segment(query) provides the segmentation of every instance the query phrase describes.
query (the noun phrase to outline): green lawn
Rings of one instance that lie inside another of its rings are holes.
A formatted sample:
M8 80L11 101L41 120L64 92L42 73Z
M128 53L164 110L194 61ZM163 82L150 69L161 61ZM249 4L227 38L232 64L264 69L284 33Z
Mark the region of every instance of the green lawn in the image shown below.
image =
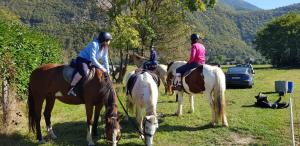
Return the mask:
M293 97L295 102L293 106L294 108L294 113L296 141L299 141L299 137L300 127L299 123L300 119L299 115L300 111L300 90L299 86L300 80L300 69L288 69L282 70L269 68L269 66L257 66L255 77L255 86L251 89L230 89L226 90L227 115L229 127L219 127L213 128L209 126L211 115L208 99L202 95L195 95L195 112L191 114L187 113L189 108L188 97L185 95L183 116L179 117L173 116L178 107L174 96L167 96L163 95L163 85L160 89L157 113L163 117L160 119L159 128L154 139L154 144L161 146L217 145L290 145L289 109L279 109L277 110L252 107L255 101L254 96L261 92L274 91L274 81L279 80L289 80L294 82L295 89L293 94L284 95L283 101L288 101L289 97ZM67 105L57 101L52 114L52 120L54 131L59 139L48 142L44 146L71 145L87 145L86 138L85 111L84 106ZM36 141L33 134L28 134L27 127L23 126L19 132L9 135L0 135L0 145L35 145ZM123 136L120 145L143 145L143 143L138 137L138 135L128 121L121 120L121 123ZM105 142L102 136L94 138L97 142L96 145L105 145ZM117 90L124 103L125 99L120 84ZM269 94L269 100L274 101L278 98L277 94ZM99 129L100 133L104 132L104 125L101 121ZM44 120L42 120L43 134L45 135L45 127ZM123 109L119 106L120 112L124 115Z

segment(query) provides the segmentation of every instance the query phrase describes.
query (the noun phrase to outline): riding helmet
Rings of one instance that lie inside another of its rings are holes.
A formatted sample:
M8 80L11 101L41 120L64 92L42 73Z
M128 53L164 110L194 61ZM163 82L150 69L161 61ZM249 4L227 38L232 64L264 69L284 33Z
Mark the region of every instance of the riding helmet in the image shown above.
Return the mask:
M199 40L200 38L198 34L192 34L191 37L191 41L193 42Z
M111 34L107 32L100 32L98 38L99 42L102 43L102 42L111 40L112 38Z

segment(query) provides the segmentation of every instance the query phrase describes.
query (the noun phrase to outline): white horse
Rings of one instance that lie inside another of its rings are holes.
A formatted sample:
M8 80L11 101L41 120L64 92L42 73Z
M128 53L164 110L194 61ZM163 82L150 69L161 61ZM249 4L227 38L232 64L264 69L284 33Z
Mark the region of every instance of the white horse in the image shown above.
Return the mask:
M132 72L129 73L127 77L126 88L128 88L128 82L130 77L132 76L136 76L136 80L132 88L131 93L132 94L128 94L127 99L127 108L131 111L133 111L135 107L136 116L136 119L139 125L139 129L142 134L143 132L142 138L145 138L145 142L147 146L151 146L153 143L153 137L158 127L158 122L156 110L157 103L158 97L158 89L157 85L152 77L149 73L145 72L140 74L135 74L133 70ZM143 112L145 109L146 113L146 114L144 118L143 117Z
M228 126L227 118L225 112L225 91L226 89L225 76L223 72L219 67L204 64L203 68L199 68L195 69L191 72L183 76L182 81L183 86L186 93L190 95L190 112L194 112L194 101L193 94L204 93L209 99L210 104L212 113L212 125L214 126L218 123L218 119L220 118L223 126ZM177 61L169 64L167 81L168 91L171 92L171 90L176 71L176 68L180 67L182 63ZM182 114L183 95L184 91L180 91L176 94L178 94L178 108L176 113L179 117Z

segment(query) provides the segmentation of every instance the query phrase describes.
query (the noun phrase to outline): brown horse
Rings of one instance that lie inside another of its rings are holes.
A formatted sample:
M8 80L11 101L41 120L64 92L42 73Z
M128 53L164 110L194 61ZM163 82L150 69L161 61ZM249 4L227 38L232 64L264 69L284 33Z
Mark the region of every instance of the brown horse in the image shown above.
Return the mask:
M142 67L144 63L148 60L146 57L138 55L137 53L132 53L134 54L129 54L129 58L130 62L132 62L134 64L138 67Z
M86 113L87 119L87 140L89 145L94 145L92 138L92 134L97 136L97 124L101 110L104 104L106 109L105 120L106 125L105 126L106 140L112 145L116 145L119 139L120 135L120 129L118 112L117 103L117 97L112 85L112 83L108 76L106 76L102 70L96 69L94 77L83 85L81 95L76 97L67 95L69 85L64 79L63 75L63 71L64 65L54 64L47 64L41 66L33 71L30 77L29 88L28 90L29 94L28 100L29 124L29 129L36 133L37 138L40 144L44 142L42 137L40 124L42 108L43 103L46 99L46 104L43 115L44 114L48 135L51 138L55 139L56 137L52 129L51 124L51 113L56 99L57 99L67 104L85 104ZM94 122L92 119L93 113L94 111Z

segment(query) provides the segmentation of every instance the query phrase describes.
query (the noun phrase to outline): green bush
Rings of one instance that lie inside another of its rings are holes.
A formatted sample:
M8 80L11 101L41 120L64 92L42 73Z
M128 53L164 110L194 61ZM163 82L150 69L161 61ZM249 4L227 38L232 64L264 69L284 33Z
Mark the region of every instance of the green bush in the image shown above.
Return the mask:
M22 98L24 98L26 94L27 90L27 86L29 79L30 73L37 67L42 64L53 62L54 63L62 63L62 48L59 44L57 40L46 35L30 29L18 23L14 23L10 21L5 21L1 19L0 22L0 63L1 79L7 79L10 84L14 84L17 88L18 95Z

